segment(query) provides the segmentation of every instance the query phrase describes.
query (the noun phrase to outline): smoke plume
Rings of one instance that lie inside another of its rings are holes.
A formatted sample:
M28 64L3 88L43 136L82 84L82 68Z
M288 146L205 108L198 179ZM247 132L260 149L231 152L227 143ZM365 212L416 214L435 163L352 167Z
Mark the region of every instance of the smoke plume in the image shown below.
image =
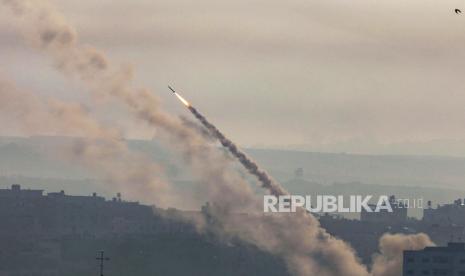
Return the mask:
M396 235L387 234L383 235L380 239L379 245L380 253L379 255L375 255L373 259L372 276L397 276L402 275L403 251L406 250L421 250L428 246L433 246L434 244L426 234L420 233L421 234L412 235L394 234Z

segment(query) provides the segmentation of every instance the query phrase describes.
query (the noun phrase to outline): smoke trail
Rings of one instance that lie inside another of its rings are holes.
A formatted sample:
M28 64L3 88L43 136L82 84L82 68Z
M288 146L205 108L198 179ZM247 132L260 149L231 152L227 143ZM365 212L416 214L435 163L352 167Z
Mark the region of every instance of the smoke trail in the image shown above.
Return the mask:
M183 116L179 116L184 126L190 128L194 130L204 138L205 140L213 142L216 142L216 138L212 136L210 132L203 126L197 123L197 122L187 118L188 117Z
M273 180L264 170L260 169L256 162L255 162L242 151L217 128L212 124L195 108L191 105L188 105L188 108L199 121L209 130L212 135L218 139L223 146L229 150L231 154L237 158L242 165L246 168L248 172L257 177L261 183L263 188L266 188L272 194L277 196L287 194L287 192L275 182Z

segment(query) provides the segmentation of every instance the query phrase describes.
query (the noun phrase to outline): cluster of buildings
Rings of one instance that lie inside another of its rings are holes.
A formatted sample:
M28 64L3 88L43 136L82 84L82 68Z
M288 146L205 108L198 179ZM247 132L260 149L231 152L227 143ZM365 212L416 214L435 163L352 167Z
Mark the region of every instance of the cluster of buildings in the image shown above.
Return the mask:
M430 201L424 211L422 222L431 226L432 231L431 236L437 236L441 229L448 229L449 238L450 242L445 246L426 247L425 249L416 251L410 250L404 251L403 260L403 276L426 275L463 276L465 276L465 245L462 241L464 237L465 217L465 205L463 199L456 199L453 203L436 206L438 208L433 208Z
M175 210L159 210L154 207L123 200L120 193L109 201L95 193L89 196L76 196L68 195L63 191L45 194L42 190L22 189L20 185L15 184L7 189L0 189L0 220L3 224L0 228L0 276L51 276L60 275L61 270L57 269L65 262L64 253L66 241L93 240L109 239L121 237L138 237L142 240L149 236L167 233L185 235L196 232L189 224L173 220L167 220L166 217L187 216L204 216L208 222L207 210L216 207L207 205L199 212L183 212ZM448 246L429 247L419 251L405 251L404 257L403 275L465 275L465 245L459 241L465 238L465 207L461 199L449 204L439 205L434 209L429 202L425 208L423 218L419 220L407 217L407 207L396 201L395 197L391 197L390 201L394 207L392 212L371 213L361 212L361 220L351 220L324 214L319 217L320 223L328 232L345 240L351 244L366 263L370 262L372 254L377 251L379 238L385 233L415 233L422 232L428 234L436 244Z
M449 204L438 205L437 208L432 208L431 203L432 202L428 202L428 205L426 209L424 209L424 213L423 220L434 224L441 225L448 225L465 226L465 205L464 200L460 199L456 199L453 203Z
M21 185L15 184L9 189L0 189L0 220L4 226L0 228L0 236L6 236L10 234L30 236L53 237L71 235L92 235L97 236L112 233L138 232L149 231L150 223L146 223L152 220L153 213L150 207L141 205L136 202L126 202L122 200L120 194L109 202L95 193L91 196L74 196L66 195L63 191L44 195L42 190L21 189Z
M20 185L15 184L9 189L0 189L0 276L50 276L61 275L60 270L66 263L66 243L79 244L79 241L93 241L115 239L119 237L142 237L162 233L195 232L190 225L179 222L167 220L158 215L154 207L140 204L136 202L128 202L123 200L120 194L109 201L95 193L89 196L77 196L67 195L64 191L46 194L41 190L22 189Z
M403 276L409 276L439 275L448 276L465 276L465 243L451 242L446 245L448 246L427 247L423 250L411 251L404 251L403 260Z

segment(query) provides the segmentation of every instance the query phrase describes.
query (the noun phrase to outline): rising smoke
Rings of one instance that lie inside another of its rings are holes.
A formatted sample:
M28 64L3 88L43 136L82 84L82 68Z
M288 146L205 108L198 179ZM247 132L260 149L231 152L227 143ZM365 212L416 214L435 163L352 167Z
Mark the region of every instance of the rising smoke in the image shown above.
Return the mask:
M393 235L389 234L385 234L380 239L379 244L380 254L374 256L373 260L372 275L375 276L397 276L402 275L402 268L403 256L402 252L405 250L419 250L423 249L427 246L434 246L434 244L426 234L409 235L397 234Z
M256 211L261 209L262 199L257 197L245 180L232 170L230 161L211 147L211 143L190 127L186 127L181 120L168 114L161 109L157 98L146 89L134 89L131 84L132 72L128 69L115 69L101 52L91 47L80 45L75 32L58 13L44 1L22 0L1 0L4 5L12 10L21 19L19 23L30 43L51 57L57 69L73 79L79 79L94 94L104 98L113 97L123 102L131 113L144 122L162 132L162 138L176 150L180 152L200 181L199 189L204 193L206 197L221 207L222 212L213 212L215 219L221 221L223 231L239 237L285 259L291 272L297 275L312 275L335 276L341 275L358 276L368 275L367 269L361 265L352 249L346 243L331 236L321 227L315 218L301 211L291 215L264 216L263 214L244 216L235 215L238 211L251 209ZM273 194L282 194L287 193L249 158L205 119L203 123L210 130L253 175L257 176L265 188ZM110 161L117 156L100 151L99 146L87 147L77 147L75 151L76 156L89 155L97 162L101 159ZM126 174L124 166L132 164L121 164L121 166L108 168L109 173ZM134 189L133 182L144 181L144 175L140 181L140 177L125 179L129 189ZM133 160L136 167L144 164L145 160ZM113 147L120 148L119 144L109 144L110 153ZM89 163L98 168L101 164Z

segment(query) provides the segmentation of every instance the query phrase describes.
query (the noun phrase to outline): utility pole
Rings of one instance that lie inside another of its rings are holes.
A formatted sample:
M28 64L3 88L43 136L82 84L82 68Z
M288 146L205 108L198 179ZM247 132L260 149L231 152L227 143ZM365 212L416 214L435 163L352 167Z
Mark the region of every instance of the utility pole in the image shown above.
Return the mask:
M111 260L107 257L104 257L104 251L102 250L103 251L99 251L99 257L95 258L100 261L100 276L104 276L103 271L104 265L104 261L108 261Z

